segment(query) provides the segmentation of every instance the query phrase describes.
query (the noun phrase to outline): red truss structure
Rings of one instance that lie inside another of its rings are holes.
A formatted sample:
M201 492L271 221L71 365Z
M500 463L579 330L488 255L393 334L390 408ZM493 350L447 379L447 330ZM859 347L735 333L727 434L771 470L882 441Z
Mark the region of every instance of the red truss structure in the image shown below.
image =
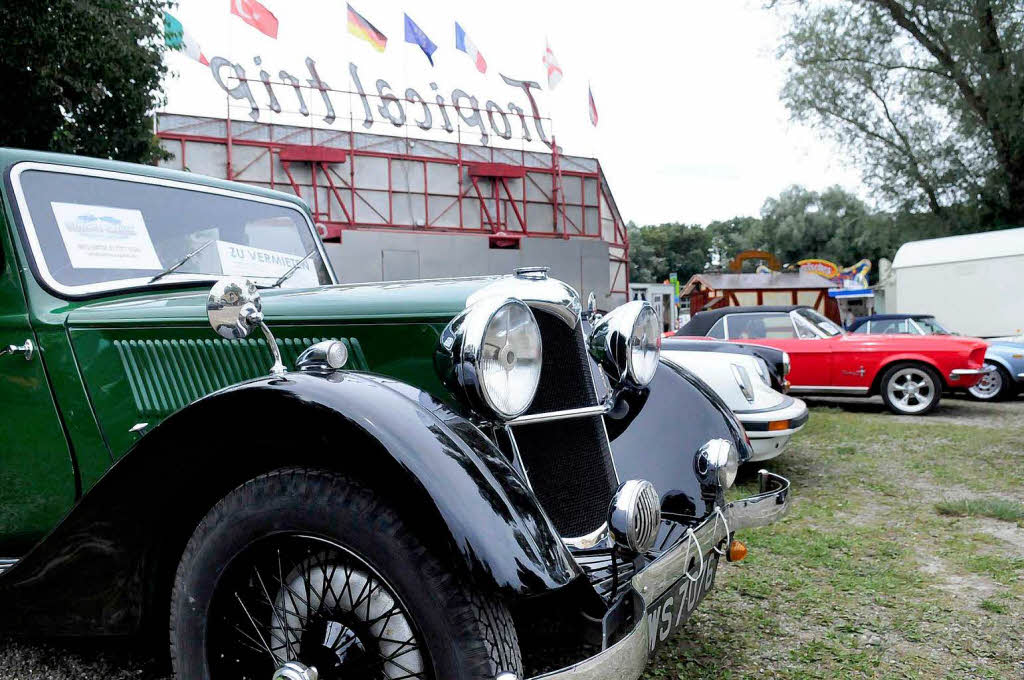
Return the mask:
M172 167L294 193L307 201L324 241L341 241L346 230L455 234L486 234L494 248L516 248L522 238L600 239L609 245L609 293L628 300L628 234L597 159L563 155L556 146L551 153L337 130L161 113L157 118L157 134L164 148L173 153Z

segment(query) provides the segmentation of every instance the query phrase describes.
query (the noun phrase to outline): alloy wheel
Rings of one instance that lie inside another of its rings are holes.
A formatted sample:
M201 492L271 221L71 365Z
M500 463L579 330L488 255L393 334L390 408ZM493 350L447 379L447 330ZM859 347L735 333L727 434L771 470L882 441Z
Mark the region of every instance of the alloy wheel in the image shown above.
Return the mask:
M973 386L967 389L971 395L978 399L985 400L991 400L998 397L1003 388L1003 381L1001 373L998 369L983 375L981 379Z
M937 397L937 390L933 379L925 370L915 367L906 367L896 372L888 382L886 388L890 403L902 413L913 414L927 410Z
M429 678L427 655L409 612L388 583L364 559L335 543L312 536L281 534L258 541L234 558L220 579L211 604L207 636L208 660L211 678L247 678L251 680L268 680L289 663L301 668L315 668L318 680L415 680Z

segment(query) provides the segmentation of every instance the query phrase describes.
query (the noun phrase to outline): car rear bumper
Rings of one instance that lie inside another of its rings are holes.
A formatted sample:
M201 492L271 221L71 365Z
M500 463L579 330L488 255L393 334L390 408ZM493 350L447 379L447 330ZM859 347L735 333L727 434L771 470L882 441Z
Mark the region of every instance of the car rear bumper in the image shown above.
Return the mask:
M737 530L767 525L780 519L788 512L790 500L790 482L783 477L762 470L758 472L760 492L756 495L728 503L721 511L716 512L632 578L632 587L643 603L645 609L688 573L695 558L700 557L701 561ZM630 680L640 677L647 663L651 646L651 631L645 616L639 616L633 629L619 641L598 654L566 668L537 676L532 680Z

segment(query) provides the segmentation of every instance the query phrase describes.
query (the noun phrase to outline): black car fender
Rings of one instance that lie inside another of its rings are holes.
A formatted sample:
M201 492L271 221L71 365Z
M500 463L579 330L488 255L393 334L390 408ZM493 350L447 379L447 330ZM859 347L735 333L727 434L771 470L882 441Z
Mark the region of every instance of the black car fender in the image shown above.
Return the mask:
M697 471L696 456L701 447L711 439L721 438L732 442L737 449L741 463L751 457L751 448L741 424L715 391L690 371L662 360L652 381L644 390L626 391L618 396L626 405L614 410L605 417L616 468L620 479L645 479L650 481L661 494L663 513L684 518L702 519L712 512L715 503L721 501L721 490L713 471L703 475Z
M0 579L0 607L8 622L55 634L75 634L83 629L115 635L136 632L146 611L165 604L181 552L202 516L230 490L264 472L297 465L334 469L372 486L413 519L415 529L459 572L482 588L523 596L546 593L566 585L581 573L525 482L490 441L477 428L425 392L385 377L336 371L328 374L288 373L282 378L263 378L215 392L174 414L146 435L89 490L53 532Z

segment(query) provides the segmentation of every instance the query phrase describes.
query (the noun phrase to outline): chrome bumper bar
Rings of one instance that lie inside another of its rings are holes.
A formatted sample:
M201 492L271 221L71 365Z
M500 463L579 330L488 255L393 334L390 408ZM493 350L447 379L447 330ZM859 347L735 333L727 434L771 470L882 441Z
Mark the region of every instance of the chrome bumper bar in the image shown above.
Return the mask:
M997 367L990 365L986 365L981 368L975 369L953 369L948 376L949 380L957 380L963 377L969 376L984 375L995 371Z
M758 472L759 494L729 503L723 509L719 508L699 526L688 532L687 537L663 553L632 578L631 585L643 600L645 608L653 603L670 587L686 574L692 559L699 556L702 560L734 530L766 525L782 518L789 509L790 482L783 477L762 470ZM631 680L641 677L648 660L650 633L646 617L642 615L632 631L615 644L598 654L571 666L535 677L531 680Z

